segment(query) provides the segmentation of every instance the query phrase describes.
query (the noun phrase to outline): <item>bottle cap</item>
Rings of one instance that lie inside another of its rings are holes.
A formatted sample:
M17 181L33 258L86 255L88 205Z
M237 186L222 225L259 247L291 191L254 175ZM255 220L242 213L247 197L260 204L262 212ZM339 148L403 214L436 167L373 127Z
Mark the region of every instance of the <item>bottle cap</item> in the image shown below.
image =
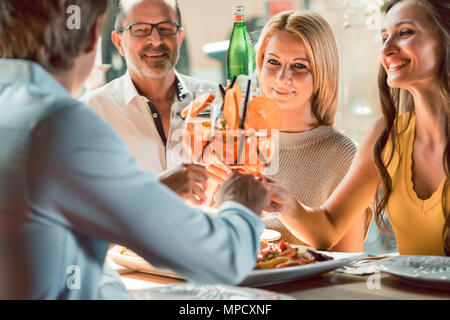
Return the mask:
M234 6L233 9L233 13L235 22L244 22L245 20L244 16L245 12L244 6L240 5L238 6Z
M245 10L243 5L237 5L239 6L234 6L233 9L233 13L237 14L238 13L242 14L246 11Z

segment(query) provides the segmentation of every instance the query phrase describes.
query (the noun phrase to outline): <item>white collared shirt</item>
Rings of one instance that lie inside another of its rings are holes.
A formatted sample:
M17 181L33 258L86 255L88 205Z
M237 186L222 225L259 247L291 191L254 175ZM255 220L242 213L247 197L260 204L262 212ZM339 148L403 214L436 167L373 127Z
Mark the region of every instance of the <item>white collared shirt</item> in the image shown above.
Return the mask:
M153 172L157 174L178 164L190 161L182 151L182 137L184 126L184 122L177 113L193 100L194 91L209 90L217 91L218 86L212 82L191 77L175 72L178 84L171 110L170 128L165 147L158 133L152 114L148 105L149 99L139 94L128 73L112 81L106 85L85 94L80 100L93 108L100 117L108 121L113 127L115 131L126 144L136 159L141 170Z

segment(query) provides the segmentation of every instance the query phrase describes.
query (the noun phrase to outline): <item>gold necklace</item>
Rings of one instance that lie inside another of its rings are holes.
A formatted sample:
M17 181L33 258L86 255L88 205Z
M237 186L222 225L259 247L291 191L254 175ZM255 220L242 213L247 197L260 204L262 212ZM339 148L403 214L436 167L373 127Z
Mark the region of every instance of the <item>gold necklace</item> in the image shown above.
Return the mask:
M162 111L161 112L157 111L152 114L153 118L155 118L155 120L158 116L160 117L166 113L170 110L174 102L175 98L174 96L172 99L172 102ZM156 107L155 108L156 110Z
M167 108L160 112L158 112L159 116L161 116L168 112L171 108L171 106L170 104Z

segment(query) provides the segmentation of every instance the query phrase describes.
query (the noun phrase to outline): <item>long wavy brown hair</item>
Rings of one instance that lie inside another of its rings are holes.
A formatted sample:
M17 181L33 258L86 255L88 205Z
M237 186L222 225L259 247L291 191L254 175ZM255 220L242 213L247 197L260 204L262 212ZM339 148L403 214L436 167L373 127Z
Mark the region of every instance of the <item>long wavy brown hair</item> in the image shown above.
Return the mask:
M414 102L411 94L404 89L390 88L387 83L387 74L383 66L380 66L378 82L382 111L384 118L385 126L376 143L374 149L374 160L382 179L382 185L381 192L375 197L375 220L379 229L386 233L387 228L383 218L385 208L392 190L392 180L386 168L392 159L396 145L400 136L404 130L397 130L396 125L396 120L400 110L410 111L414 111ZM450 5L449 1L436 0L415 0L421 5L435 24L439 35L442 48L442 56L439 68L440 72L439 77L439 81L442 97L447 103L444 103L444 115L442 120L441 127L446 135L446 144L442 160L446 176L446 180L442 197L442 205L445 222L442 234L445 254L450 257L450 208L446 208L445 196L449 190L450 172L450 133L449 88L450 58ZM385 13L389 12L390 9L403 0L387 0L385 7ZM383 161L383 151L390 155L386 164ZM393 147L388 150L384 150L389 138Z

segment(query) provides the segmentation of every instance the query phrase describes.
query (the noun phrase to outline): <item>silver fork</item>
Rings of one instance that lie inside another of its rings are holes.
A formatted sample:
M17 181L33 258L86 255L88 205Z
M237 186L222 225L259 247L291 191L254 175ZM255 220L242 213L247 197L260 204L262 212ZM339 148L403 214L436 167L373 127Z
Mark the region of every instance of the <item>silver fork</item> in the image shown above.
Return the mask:
M386 254L388 255L383 255L377 256L369 255L368 257L352 262L347 265L344 266L344 269L355 269L359 267L364 264L372 263L376 263L383 259L388 258L392 256L392 254Z

